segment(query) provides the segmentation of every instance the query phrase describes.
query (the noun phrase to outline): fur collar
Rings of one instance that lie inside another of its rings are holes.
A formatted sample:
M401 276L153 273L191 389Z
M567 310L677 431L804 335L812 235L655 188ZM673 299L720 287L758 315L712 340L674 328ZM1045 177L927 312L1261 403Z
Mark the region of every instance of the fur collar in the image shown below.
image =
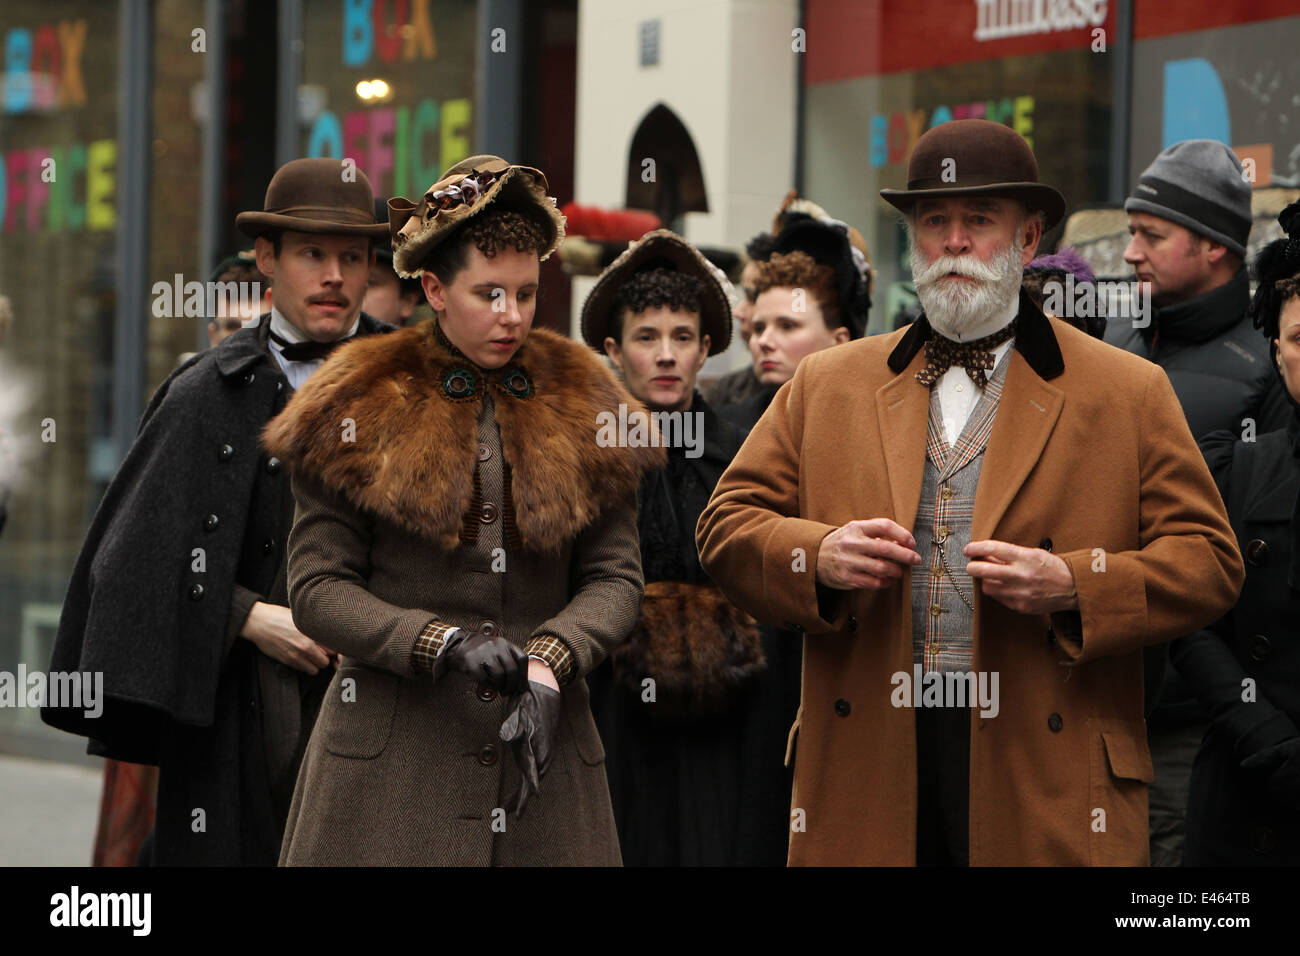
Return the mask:
M533 329L507 368L485 374L445 344L434 321L341 346L297 392L262 434L265 450L366 511L453 548L474 494L478 444L477 423L484 387L490 388L510 483L508 491L521 544L529 550L556 551L609 507L629 502L643 474L667 461L663 448L600 447L597 443L597 415L626 403L629 409L643 409L592 350L550 330ZM477 380L473 396L452 398L443 386L450 372L468 368ZM527 384L528 397L518 398L506 388ZM344 441L347 418L354 422L354 441ZM507 377L515 369L522 370L527 380Z

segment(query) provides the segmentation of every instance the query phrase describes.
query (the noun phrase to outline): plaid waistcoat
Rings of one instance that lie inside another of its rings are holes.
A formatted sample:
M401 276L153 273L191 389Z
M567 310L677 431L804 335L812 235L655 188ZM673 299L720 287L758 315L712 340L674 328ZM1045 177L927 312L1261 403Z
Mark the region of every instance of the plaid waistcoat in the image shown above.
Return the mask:
M922 563L913 568L911 589L914 663L922 665L922 672L969 671L973 656L973 611L961 594L973 604L975 584L965 569L968 560L962 552L970 540L974 504L985 448L994 423L1012 348L1001 358L954 446L949 446L945 438L938 388L931 388L927 442L927 456L918 511L913 533Z

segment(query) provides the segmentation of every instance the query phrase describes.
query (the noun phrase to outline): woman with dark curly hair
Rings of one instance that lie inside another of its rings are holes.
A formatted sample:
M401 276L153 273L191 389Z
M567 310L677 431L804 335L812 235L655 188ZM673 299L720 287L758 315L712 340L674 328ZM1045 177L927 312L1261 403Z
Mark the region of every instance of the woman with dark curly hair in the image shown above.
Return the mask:
M388 203L396 272L420 279L436 319L338 350L268 427L264 444L291 468L298 511L289 544L289 589L295 622L344 656L324 702L299 775L279 861L284 865L619 865L620 856L603 765L604 752L590 713L585 677L632 629L642 590L634 498L641 475L664 461L658 447L607 447L596 440L599 415L638 404L589 349L551 331L532 329L540 264L563 238L563 224L540 171L479 155L454 166L415 204L397 198Z
M1215 625L1171 644L1171 660L1210 708L1212 720L1193 765L1186 818L1185 865L1300 865L1300 204L1296 203L1278 216L1291 238L1276 240L1262 250L1256 263L1260 281L1251 309L1254 322L1271 345L1271 356L1292 408L1286 428L1255 436L1250 421L1245 436L1225 431L1208 434L1200 443L1221 492L1246 565L1246 579L1237 605Z

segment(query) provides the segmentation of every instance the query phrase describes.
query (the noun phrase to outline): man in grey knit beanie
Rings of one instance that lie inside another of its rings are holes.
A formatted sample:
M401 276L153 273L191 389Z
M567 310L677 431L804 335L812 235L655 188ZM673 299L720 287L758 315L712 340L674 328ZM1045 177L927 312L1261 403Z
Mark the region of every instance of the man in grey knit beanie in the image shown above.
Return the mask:
M1159 364L1167 372L1195 438L1223 428L1245 438L1284 426L1289 415L1284 395L1270 366L1266 343L1254 330L1246 314L1250 292L1244 260L1252 220L1251 187L1234 152L1222 142L1200 139L1179 142L1163 150L1142 174L1125 203L1131 239L1123 257L1134 269L1137 282L1148 283L1155 312L1149 326L1138 328L1127 320L1110 322L1104 340ZM1151 865L1180 865L1191 765L1209 717L1177 671L1166 665L1156 701L1148 701L1148 731L1156 778L1149 791ZM1154 688L1167 644L1147 654L1148 688Z

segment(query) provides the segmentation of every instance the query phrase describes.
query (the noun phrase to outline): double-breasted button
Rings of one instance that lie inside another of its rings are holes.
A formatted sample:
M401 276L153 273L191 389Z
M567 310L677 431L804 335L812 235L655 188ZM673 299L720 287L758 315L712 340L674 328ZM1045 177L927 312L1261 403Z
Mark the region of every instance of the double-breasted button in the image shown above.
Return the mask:
M211 532L217 529L219 525L219 518L214 514L209 514L204 521L204 527L206 531Z
M1053 540L1049 537L1043 537L1039 544L1040 549L1050 552L1053 550Z
M1063 723L1062 717L1057 713L1052 713L1049 717L1047 722L1049 728L1053 733L1058 732L1062 729Z
M496 520L498 514L498 510L497 506L491 503L486 503L482 505L480 516L480 521L485 524L489 524Z
M1255 566L1260 566L1265 564L1268 556L1269 548L1267 543L1260 539L1254 539L1247 544L1246 549L1246 557L1249 563Z
M851 713L851 705L849 701L845 699L837 699L834 704L835 713L839 716L846 717Z
M281 463L279 459L275 457L269 457L265 463L265 471L269 474L274 475L279 473L281 469Z
M274 552L276 545L275 538L267 538L262 545L262 551L264 555L269 555Z
M255 381L255 375L251 370L242 375L239 381L242 386L249 386Z
M1269 640L1266 636L1257 634L1253 636L1250 642L1249 651L1251 657L1254 661L1263 662L1267 660L1271 653L1271 645Z
M480 764L487 766L491 766L497 763L498 759L498 754L495 746L490 744L484 746L479 752L477 758Z
M855 615L849 614L847 621L847 629L851 632L856 631L858 622Z
M197 601L203 597L204 592L204 588L202 584L194 584L189 590L188 595L190 600Z
M224 462L230 461L234 453L233 447L229 443L221 445L218 454L219 461Z
M489 685L480 683L477 687L477 696L480 701L489 702L496 700L498 696L497 691Z
M480 443L478 447L478 457L479 461L487 461L491 456L491 449L486 444Z
M498 628L495 622L488 620L481 623L479 628L480 632L489 637L495 636Z

